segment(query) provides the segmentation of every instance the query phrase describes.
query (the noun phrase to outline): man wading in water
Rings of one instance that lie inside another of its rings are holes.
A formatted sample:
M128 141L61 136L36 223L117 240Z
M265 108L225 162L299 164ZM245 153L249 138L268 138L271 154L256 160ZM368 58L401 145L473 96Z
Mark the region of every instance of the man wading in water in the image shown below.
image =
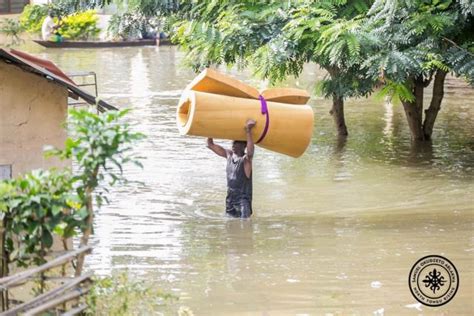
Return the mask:
M225 149L214 143L212 138L207 138L207 147L218 155L227 159L227 165L226 169L227 181L226 214L233 217L247 218L251 216L252 212L252 160L254 152L254 144L251 133L251 129L255 126L256 122L253 120L248 120L245 125L245 129L247 137L247 141L232 141L232 150ZM245 153L245 148L248 151Z

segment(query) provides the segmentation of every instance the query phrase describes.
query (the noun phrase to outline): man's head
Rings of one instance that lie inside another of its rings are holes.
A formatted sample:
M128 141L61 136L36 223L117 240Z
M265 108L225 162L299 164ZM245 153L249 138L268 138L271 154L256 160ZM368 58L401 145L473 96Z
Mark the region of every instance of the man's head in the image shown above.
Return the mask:
M239 156L243 156L245 153L245 149L247 145L247 142L245 141L233 141L232 144L232 150L235 154Z
M48 16L51 16L49 17L54 18L55 14L54 10L50 9L49 11L48 9Z

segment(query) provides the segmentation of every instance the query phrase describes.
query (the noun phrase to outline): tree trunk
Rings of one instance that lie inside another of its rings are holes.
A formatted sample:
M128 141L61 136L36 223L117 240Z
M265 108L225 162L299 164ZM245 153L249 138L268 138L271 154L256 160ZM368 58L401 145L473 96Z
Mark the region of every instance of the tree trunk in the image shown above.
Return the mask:
M81 238L80 247L84 247L84 246L88 245L89 238L92 232L93 224L93 214L94 216L93 208L92 193L92 189L88 187L86 189L86 201L87 199L86 207L88 211L88 216L86 222L86 227ZM80 254L78 257L75 274L76 277L81 276L85 258L85 254Z
M447 72L441 70L437 70L434 78L433 89L433 93L431 101L429 108L425 112L425 117L423 125L423 132L425 140L431 140L434 125L438 112L439 112L444 95L444 84Z
M86 227L81 238L80 247L84 247L84 246L88 245L89 238L93 231L93 220L94 216L93 203L93 192L94 188L90 186L85 188L85 196L86 208L88 212L88 216L86 222ZM75 274L76 277L80 276L82 272L83 267L86 253L83 253L78 256ZM97 182L97 178L99 170L99 167L96 167L93 172L89 180Z
M345 123L344 112L344 102L343 98L334 94L333 95L333 102L332 107L329 113L332 115L337 129L338 135L338 136L343 137L347 136L348 134L347 128Z
M409 156L407 158L407 162L411 165L418 166L422 163L426 162L431 164L431 162L435 159L433 151L433 145L431 141L425 141L421 142L412 142L411 144Z
M410 130L411 134L412 141L423 141L424 139L422 120L423 106L423 101L424 83L422 78L416 78L413 83L414 87L413 87L412 91L416 99L412 102L406 101L402 101L405 112Z

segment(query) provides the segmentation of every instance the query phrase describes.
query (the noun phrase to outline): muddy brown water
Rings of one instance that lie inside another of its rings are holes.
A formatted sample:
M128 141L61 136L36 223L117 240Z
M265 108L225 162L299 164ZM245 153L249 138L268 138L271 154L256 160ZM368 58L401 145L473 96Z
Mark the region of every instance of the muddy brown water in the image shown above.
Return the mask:
M94 252L88 259L87 268L102 276L124 270L180 297L177 306L188 306L198 315L380 315L423 314L456 315L473 314L474 262L474 90L461 81L448 78L445 99L435 127L433 144L416 148L410 145L408 130L402 107L376 98L349 100L346 107L346 117L350 135L346 142L338 142L328 111L329 101L314 96L310 102L316 114L312 144L301 158L293 159L257 148L254 161L254 216L248 222L223 217L225 192L225 161L205 148L205 139L179 136L175 123L176 104L182 90L195 74L181 66L183 54L174 47L156 47L89 50L71 49L67 50L47 49L28 44L24 49L55 62L65 71L97 71L100 95L112 104L134 109L128 120L149 137L134 149L146 158L143 170L129 168L125 171L131 179L143 182L113 189L110 203L97 213L93 240ZM439 308L424 307L414 299L408 288L408 274L414 263L421 257L432 254L442 255L451 260L459 272L460 284L458 292L451 302ZM298 80L291 80L285 84L312 90L314 80L324 75L310 64ZM250 78L249 73L232 70L232 74L258 87L266 85ZM228 141L217 141L223 145L230 145Z

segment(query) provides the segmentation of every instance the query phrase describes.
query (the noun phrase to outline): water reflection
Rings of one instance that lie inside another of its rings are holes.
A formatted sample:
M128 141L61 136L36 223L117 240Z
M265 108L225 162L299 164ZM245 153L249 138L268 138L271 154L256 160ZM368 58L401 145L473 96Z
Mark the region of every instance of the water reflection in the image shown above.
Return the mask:
M410 153L407 161L410 165L414 166L425 165L431 165L436 159L434 154L432 141L427 141L423 142L412 142L410 148Z
M334 161L334 170L335 174L333 178L335 182L336 181L343 181L351 179L351 174L349 168L347 168L345 162L347 158L346 151L347 137L338 137L336 140L336 144L334 145L334 149L332 157Z

